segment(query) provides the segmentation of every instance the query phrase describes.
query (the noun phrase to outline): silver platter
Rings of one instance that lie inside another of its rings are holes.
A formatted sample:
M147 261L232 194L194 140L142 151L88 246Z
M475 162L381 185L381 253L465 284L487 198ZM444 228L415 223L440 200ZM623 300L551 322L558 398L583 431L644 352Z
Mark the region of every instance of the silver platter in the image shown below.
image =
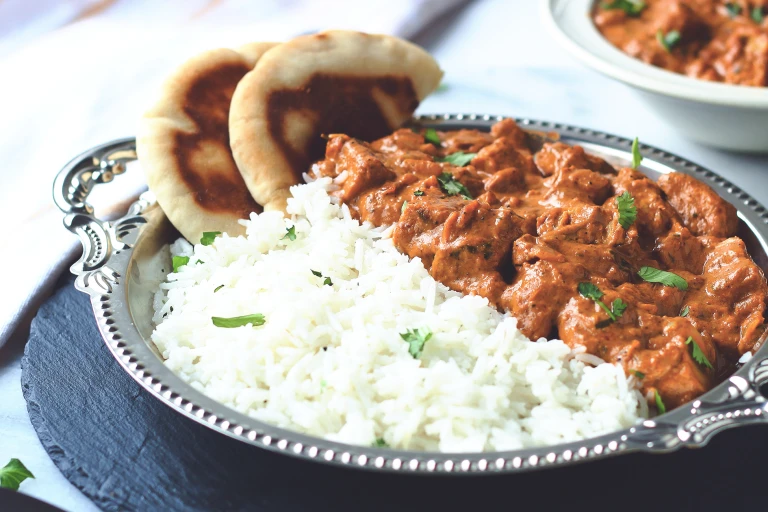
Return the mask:
M506 452L462 453L417 452L349 445L305 435L257 421L203 395L166 368L150 337L153 328L152 295L171 267L170 257L162 247L179 236L149 193L142 195L123 217L111 222L96 219L87 198L95 185L109 182L125 171L127 163L136 159L134 138L112 141L84 152L63 168L55 178L53 194L56 203L65 214L64 225L80 237L84 254L70 269L77 276L75 287L89 295L99 331L111 353L128 374L162 403L219 433L268 450L323 463L377 471L413 473L510 473L577 463L632 452L668 452L684 447L703 447L716 433L731 427L768 422L768 344L728 379L696 400L628 429L579 442ZM695 164L655 148L641 145L644 158L641 170L653 178L673 170L692 175L711 186L738 209L741 236L758 265L768 271L768 211L746 192L714 173ZM588 151L616 165L629 165L631 140L588 129L527 119L516 119L521 126L539 133L557 133L563 142L581 145ZM444 129L468 128L486 130L503 117L468 114L418 116L413 123Z

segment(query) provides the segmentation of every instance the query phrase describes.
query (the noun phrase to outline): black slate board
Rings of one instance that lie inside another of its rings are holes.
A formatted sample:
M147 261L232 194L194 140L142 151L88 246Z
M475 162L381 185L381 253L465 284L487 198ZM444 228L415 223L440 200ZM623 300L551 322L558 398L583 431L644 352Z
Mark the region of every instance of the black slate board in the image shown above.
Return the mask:
M454 510L511 509L523 506L546 510L645 510L664 509L687 510L764 510L768 499L768 428L750 427L724 432L705 449L682 451L666 455L630 455L578 466L517 475L487 475L474 477L386 475L332 467L266 452L220 435L179 415L153 398L121 370L110 355L97 332L86 295L73 289L71 278L65 277L56 293L41 308L33 323L23 362L22 384L31 420L47 452L64 475L103 510L421 510Z

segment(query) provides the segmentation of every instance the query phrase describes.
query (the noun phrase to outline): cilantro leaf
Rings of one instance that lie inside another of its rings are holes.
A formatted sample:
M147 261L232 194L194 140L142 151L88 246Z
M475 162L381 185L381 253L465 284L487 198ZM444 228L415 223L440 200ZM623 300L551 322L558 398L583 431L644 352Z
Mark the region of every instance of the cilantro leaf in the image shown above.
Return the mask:
M286 228L286 234L280 239L283 240L287 238L291 241L295 241L296 237L295 226L291 226L290 228Z
M680 317L687 317L690 311L689 305L688 307L687 305L681 310L680 315Z
M172 256L172 263L173 273L177 273L181 267L186 265L189 263L190 257L186 256Z
M624 229L628 229L635 221L637 216L637 209L634 203L634 198L626 191L616 198L617 207L619 214L619 223Z
M638 271L638 276L647 282L664 284L666 286L675 287L683 291L688 290L688 283L684 278L676 274L651 267L645 266Z
M637 169L640 165L643 159L643 157L639 149L639 139L636 137L633 141L631 150L632 152L632 168Z
M725 7L727 11L730 18L734 18L739 15L742 11L742 7L734 2L729 2L725 4Z
M591 283L587 282L578 283L578 290L579 294L588 299L592 300L601 308L606 312L612 322L615 322L623 313L627 306L620 298L615 299L612 304L612 309L610 309L600 300L604 295L602 291L600 291L598 287Z
M208 246L212 244L217 236L223 234L219 231L215 231L213 232L203 232L200 242L203 246Z
M432 337L432 331L428 328L424 327L424 328L409 329L404 333L400 334L401 338L409 344L409 353L415 358L419 358L423 351L425 343Z
M611 304L611 310L616 318L621 317L628 306L621 298L616 298Z
M418 188L413 194L418 197L423 196L424 196L424 192L422 190L418 190Z
M476 155L477 157L477 153L466 153L459 151L443 157L439 157L435 159L438 162L442 162L449 163L455 166L462 167L467 166Z
M382 448L386 448L389 447L389 446L383 438L377 438L372 445L372 447Z
M228 318L222 317L212 317L211 319L213 324L218 327L225 328L234 328L244 326L251 323L254 326L260 326L265 323L265 319L264 315L258 313L254 314Z
M655 393L655 401L657 409L659 414L663 414L666 413L666 408L659 393L658 394L658 390L656 390Z
M641 372L636 370L632 370L633 374L638 378L640 379L644 379L645 378L645 374Z
M751 12L751 16L752 20L756 22L758 24L762 24L764 20L764 14L763 7L759 6L755 6L752 10Z
M662 30L658 30L656 36L657 40L662 47L669 53L681 40L681 35L679 31L675 30L669 31L668 33L664 34Z
M692 357L697 363L710 369L714 369L712 365L708 359L694 339L690 335L685 343L688 345L692 345Z
M9 489L14 491L18 490L21 483L28 478L35 478L33 474L29 471L19 459L12 458L7 465L0 469L0 487Z
M646 8L646 3L642 0L615 0L611 1L606 1L601 4L602 8L607 10L618 9L622 10L629 16L634 17L639 16L642 11Z
M438 177L438 181L441 189L449 196L460 195L465 199L470 200L472 197L469 191L462 183L455 179L451 173L447 172L443 172Z
M424 133L424 137L425 141L430 143L438 147L442 146L441 145L441 140L437 132L434 128L427 128Z
M224 285L220 285L218 286L214 289L214 293L218 292L218 291L224 287Z
M318 276L316 277L324 278L323 284L326 285L331 286L333 285L332 281L330 277L324 277L321 272L316 271L310 269L313 275Z
M587 282L583 282L578 284L578 291L583 297L594 300L598 300L602 298L604 294L601 292L597 286L591 283Z
M405 200L402 205L401 208L401 215L403 214L408 204L408 202L409 201Z

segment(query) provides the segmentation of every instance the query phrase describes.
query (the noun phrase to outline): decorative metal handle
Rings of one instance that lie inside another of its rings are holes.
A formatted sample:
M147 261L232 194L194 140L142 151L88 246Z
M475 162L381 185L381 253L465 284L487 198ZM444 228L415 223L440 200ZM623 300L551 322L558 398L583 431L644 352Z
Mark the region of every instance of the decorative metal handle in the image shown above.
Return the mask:
M78 276L75 283L77 289L93 294L111 291L111 283L117 282L120 275L106 264L114 251L129 246L123 238L125 234L138 224L147 222L139 215L151 202L151 198L144 196L130 207L128 213L123 217L113 222L97 219L94 215L94 209L86 200L96 185L112 182L115 176L122 174L126 171L127 163L137 159L135 138L125 138L98 146L79 155L69 162L56 176L53 188L53 197L56 204L65 214L63 221L66 228L79 236L83 249L83 253L79 260L70 268L71 272Z
M723 384L724 392L721 399L713 401L694 400L688 408L679 408L657 420L647 420L637 427L630 430L632 434L627 442L628 447L648 451L670 451L682 445L700 447L705 445L718 433L726 429L747 424L763 423L768 425L768 354L759 357L755 356L746 363L737 376L733 375Z

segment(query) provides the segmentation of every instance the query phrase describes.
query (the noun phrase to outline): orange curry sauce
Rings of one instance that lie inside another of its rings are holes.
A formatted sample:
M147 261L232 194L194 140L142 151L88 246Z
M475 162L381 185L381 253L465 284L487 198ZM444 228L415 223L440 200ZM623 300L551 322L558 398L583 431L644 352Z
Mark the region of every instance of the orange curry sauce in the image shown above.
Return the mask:
M598 3L593 15L594 23L606 39L624 52L649 64L699 79L750 86L768 86L768 0L605 0Z
M745 352L756 351L765 328L764 317L768 287L762 271L752 260L738 237L736 210L706 185L685 174L672 173L655 182L633 168L616 168L578 147L556 142L534 145L533 138L508 119L495 124L490 133L473 130L417 133L405 128L369 144L340 134L329 136L325 158L311 166L313 176L341 177L341 188L334 193L360 219L378 226L394 224L393 240L398 249L411 257L419 257L433 277L456 291L483 296L500 310L508 311L518 319L518 327L531 339L557 337L607 361L618 363L641 380L646 397L660 395L667 407L675 407L707 391ZM637 274L643 266L672 272L687 281L687 289L646 281ZM626 193L633 198L637 216L626 228L621 225L617 196ZM579 292L584 283L597 287L600 302Z

